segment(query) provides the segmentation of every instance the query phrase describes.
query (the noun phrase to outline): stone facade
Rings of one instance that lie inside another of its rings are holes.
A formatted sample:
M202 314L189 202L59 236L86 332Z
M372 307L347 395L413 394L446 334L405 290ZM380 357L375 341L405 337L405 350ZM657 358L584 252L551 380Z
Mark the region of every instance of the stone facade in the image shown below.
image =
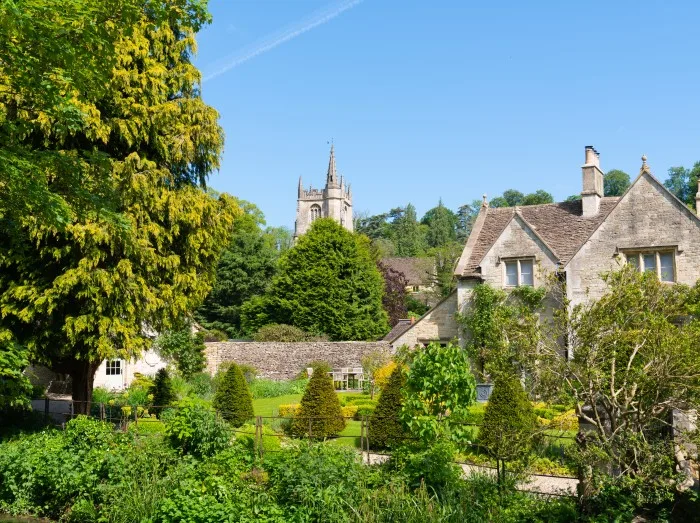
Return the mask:
M509 208L490 208L485 198L456 269L458 285L452 311L463 311L470 300L474 286L484 281L497 288L506 288L506 266L517 260L532 261L534 286L542 285L547 274L557 273L565 277L567 296L572 306L600 298L607 290L601 274L620 267L631 258L646 262L645 254L651 257L650 264L662 279L661 255L666 261L666 278L671 275L670 281L692 285L700 278L700 219L671 193L653 176L643 156L640 173L622 197L607 197L602 194L603 181L598 152L591 146L585 148L585 163L582 167L582 197L580 201ZM415 344L427 339L449 339L459 335L456 322L442 321L440 328L435 318L444 314L431 312L402 333L394 343ZM544 316L552 315L552 303ZM668 260L672 260L672 269L668 269Z
M312 361L326 361L332 368L361 367L361 360L364 355L376 351L393 353L391 346L386 340L376 342L303 342L295 343L273 342L216 342L206 343L207 371L212 375L216 373L221 363L230 361L255 367L261 377L280 380L293 378Z
M446 343L458 337L458 325L456 320L457 304L457 291L441 301L432 309L419 319L408 329L403 332L396 338L387 340L394 349L404 345L412 348L418 345L426 345L432 341L437 341L442 343Z
M350 187L346 186L343 178L338 179L333 146L331 146L329 164L327 174L326 187L322 190L318 190L311 187L307 190L303 188L301 176L299 179L297 208L294 237L295 239L304 234L309 228L314 220L320 218L332 218L348 230L353 231L352 197Z

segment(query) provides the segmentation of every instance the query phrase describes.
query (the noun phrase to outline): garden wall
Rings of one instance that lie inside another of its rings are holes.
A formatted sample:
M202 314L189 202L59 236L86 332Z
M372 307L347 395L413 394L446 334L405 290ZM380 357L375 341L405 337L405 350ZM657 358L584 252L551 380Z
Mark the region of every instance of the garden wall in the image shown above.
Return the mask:
M261 377L280 380L293 378L312 361L327 361L333 368L348 367L360 367L362 355L375 351L393 352L387 341L377 342L301 342L295 343L273 342L214 342L206 343L207 371L214 375L221 363L229 361L254 366Z

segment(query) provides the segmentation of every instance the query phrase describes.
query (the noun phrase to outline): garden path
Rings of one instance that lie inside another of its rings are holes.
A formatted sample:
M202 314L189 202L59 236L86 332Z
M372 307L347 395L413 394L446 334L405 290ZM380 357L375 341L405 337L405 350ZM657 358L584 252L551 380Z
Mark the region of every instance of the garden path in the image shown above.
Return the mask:
M533 474L528 476L527 481L519 485L519 489L525 491L542 494L553 495L575 496L577 492L578 478L544 475ZM477 473L495 476L496 472L495 468L459 463L464 472L465 476ZM363 459L370 464L378 464L387 461L389 456L385 454L371 453L363 453Z

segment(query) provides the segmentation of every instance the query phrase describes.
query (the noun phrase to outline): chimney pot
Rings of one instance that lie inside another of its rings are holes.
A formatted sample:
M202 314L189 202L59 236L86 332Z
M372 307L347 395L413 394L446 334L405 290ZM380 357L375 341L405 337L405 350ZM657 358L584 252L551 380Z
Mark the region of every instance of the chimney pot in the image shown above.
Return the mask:
M592 146L585 146L585 163L582 167L582 209L584 217L595 216L599 210L600 200L604 195L603 173L600 168L599 152Z

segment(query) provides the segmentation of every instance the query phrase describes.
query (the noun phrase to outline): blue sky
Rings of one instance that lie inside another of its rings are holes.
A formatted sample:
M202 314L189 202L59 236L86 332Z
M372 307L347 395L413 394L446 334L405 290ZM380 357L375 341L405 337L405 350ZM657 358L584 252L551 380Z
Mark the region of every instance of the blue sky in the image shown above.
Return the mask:
M600 153L603 171L617 167L636 177L644 153L653 172L663 180L670 166L690 166L700 158L700 39L697 34L700 4L693 2L494 2L387 0L253 0L243 1L209 0L214 22L200 33L197 63L205 78L202 97L220 112L227 141L221 170L209 180L213 187L253 202L266 214L268 225L294 226L298 176L303 175L304 185L323 186L328 159L329 139L335 142L338 170L352 184L354 210L377 214L412 201L421 215L441 199L452 209L487 194L492 198L510 187L527 193L543 187L559 200L580 191L584 145L594 145Z

